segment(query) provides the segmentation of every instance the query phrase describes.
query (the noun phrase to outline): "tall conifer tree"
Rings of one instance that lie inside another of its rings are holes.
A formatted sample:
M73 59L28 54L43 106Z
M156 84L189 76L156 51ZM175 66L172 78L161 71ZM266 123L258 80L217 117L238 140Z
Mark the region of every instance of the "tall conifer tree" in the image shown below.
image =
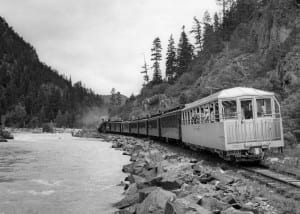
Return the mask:
M185 72L187 71L188 66L190 63L193 57L193 46L189 43L188 38L184 30L184 26L183 25L182 30L181 36L180 38L177 51L177 61L176 78L180 76Z
M166 79L169 81L167 82L171 82L173 81L176 70L176 55L175 44L172 34L169 39L169 42L167 50L166 63Z
M151 50L152 54L151 53L152 58L151 59L153 62L153 67L152 65L153 71L153 77L152 82L155 84L161 83L162 81L162 76L160 66L161 56L162 58L161 51L162 51L161 42L158 36L157 38L155 38L153 42L153 46Z
M143 74L144 82L143 86L147 85L147 84L149 81L148 68L148 64L146 63L145 56L144 57L144 65L142 67L143 70L140 72Z
M191 31L189 32L191 33L195 34L194 35L196 47L195 46L197 53L198 56L199 54L202 50L202 32L201 23L196 17L192 18L194 19L194 24Z

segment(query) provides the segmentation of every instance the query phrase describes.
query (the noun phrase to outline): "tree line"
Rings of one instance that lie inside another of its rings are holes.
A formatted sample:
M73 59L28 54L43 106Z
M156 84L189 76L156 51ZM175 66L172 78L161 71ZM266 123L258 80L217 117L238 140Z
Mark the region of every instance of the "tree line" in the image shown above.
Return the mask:
M153 41L151 51L151 59L152 65L149 69L145 59L141 73L143 74L144 82L144 86L150 85L151 86L166 82L172 84L184 73L187 72L192 61L196 58L208 59L212 55L221 51L227 46L230 39L230 36L237 25L248 20L255 9L267 2L262 0L216 0L216 3L221 7L220 11L213 14L213 18L206 10L201 21L196 17L193 18L193 24L192 28L188 33L192 35L194 40L194 45L189 40L185 27L183 25L177 47L175 46L175 42L172 34L170 35L167 46L165 66L165 78L163 81L160 65L162 58L162 47L160 38L156 37ZM149 70L153 69L153 76L151 81L149 77Z
M19 127L36 127L48 122L54 122L60 127L69 127L80 126L80 118L88 108L95 106L101 106L103 103L102 97L94 93L91 89L87 89L81 82L72 83L72 79L58 73L57 71L43 63L39 60L35 50L31 45L26 42L8 25L4 19L0 17L0 114L5 125Z

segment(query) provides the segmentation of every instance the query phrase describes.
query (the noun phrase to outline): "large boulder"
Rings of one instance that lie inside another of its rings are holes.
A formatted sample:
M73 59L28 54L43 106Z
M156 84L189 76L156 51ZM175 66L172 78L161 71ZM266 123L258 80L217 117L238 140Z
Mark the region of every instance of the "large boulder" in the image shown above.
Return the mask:
M7 140L1 136L0 137L0 142L7 142Z
M137 161L123 166L123 167L122 171L126 173L129 173L137 175L141 174L143 170L144 165L145 167L145 162L143 160L139 160Z
M146 180L142 177L137 175L131 174L128 176L127 176L125 180L131 183L138 183L136 184L140 183L144 183Z
M176 176L178 175L169 173L162 176L158 176L151 180L151 184L154 185L161 187L166 190L173 190L180 189L183 183L184 183L181 178L180 178Z
M139 193L135 193L135 194L126 195L122 200L114 204L114 208L115 207L119 209L123 209L139 202Z
M138 207L137 210L136 214L151 214L149 213L158 214L162 214L164 213L166 204L168 200L173 199L175 198L175 194L171 192L164 190L160 188L157 188L157 189L151 192Z
M202 207L194 202L194 201L186 197L185 198L181 198L171 201L173 200L169 200L166 205L165 212L165 214L206 214L210 214L211 212L203 207Z
M218 180L222 183L226 185L232 184L235 180L234 178L228 175L225 174L227 173L221 172L215 171L217 172L211 172L211 176Z
M213 197L207 196L205 196L201 198L201 199L198 203L198 204L207 209L212 211L219 212L228 208L229 207L231 207L231 205L229 205Z
M141 189L137 192L139 192L139 201L140 203L144 201L144 199L148 197L149 194L158 188L159 187L151 186L153 187L148 187Z
M249 211L238 210L232 207L229 208L221 212L221 214L254 214L253 212Z
M131 183L125 191L125 195L132 195L138 192L137 184L135 183L132 184Z

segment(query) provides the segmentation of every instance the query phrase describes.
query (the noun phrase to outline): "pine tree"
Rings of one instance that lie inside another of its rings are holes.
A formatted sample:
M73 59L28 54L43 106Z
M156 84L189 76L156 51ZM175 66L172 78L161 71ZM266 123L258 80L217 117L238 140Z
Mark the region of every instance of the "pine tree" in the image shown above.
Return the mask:
M233 0L216 0L217 4L221 6L222 8L222 18L224 21L224 18L228 9L229 9L233 2Z
M186 34L184 30L184 26L183 25L182 30L181 36L180 38L177 51L177 64L176 75L175 77L177 78L187 71L188 66L190 63L193 57L193 48L191 44L189 42Z
M153 71L153 77L152 82L155 84L161 83L162 82L162 78L160 66L161 56L162 58L161 51L162 51L161 42L158 36L157 38L155 38L153 42L153 46L151 50L152 54L151 53L152 58L151 59L153 62L153 67L152 65Z
M174 40L172 36L172 34L169 39L169 42L167 50L166 63L166 78L168 82L174 81L173 80L175 75L176 69L176 59L175 44Z
M145 56L144 59L144 65L142 67L143 71L142 69L141 73L144 74L143 76L144 82L143 86L144 84L144 86L147 85L148 81L149 83L148 67L147 62L146 64Z
M211 24L211 19L210 15L208 11L205 11L203 19L204 24L203 41L203 50L205 54L210 55L208 54L212 53L213 39L212 40L213 34L213 26Z
M118 91L116 95L116 105L120 105L119 106L122 104L122 100L121 93Z
M196 17L192 18L194 19L194 26L193 26L191 31L189 32L191 33L195 34L194 35L196 47L195 46L197 53L198 56L199 54L202 50L202 32L201 23Z
M220 52L223 48L224 46L219 35L219 27L218 29L219 24L218 17L215 13L214 18L214 22L215 23L211 24L211 19L210 14L206 11L204 14L203 20L204 24L203 41L203 55L204 53L206 57L210 57L210 55L216 53Z
M115 88L112 88L111 92L110 103L111 105L115 105L116 103L116 92Z
M214 16L214 22L213 27L215 32L217 32L220 26L219 18L217 13L215 13Z

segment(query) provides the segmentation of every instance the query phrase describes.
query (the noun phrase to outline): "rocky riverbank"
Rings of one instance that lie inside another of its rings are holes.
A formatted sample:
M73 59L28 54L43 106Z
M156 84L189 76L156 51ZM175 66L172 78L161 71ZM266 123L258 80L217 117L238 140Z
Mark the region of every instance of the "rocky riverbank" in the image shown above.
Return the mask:
M132 214L163 213L168 214L199 213L244 214L273 213L282 213L285 211L291 211L291 213L298 208L292 203L287 204L282 198L273 199L277 195L269 189L242 177L238 172L217 166L213 167L196 158L184 156L175 152L171 151L165 146L148 139L144 140L131 137L115 135L104 135L107 141L112 143L112 147L123 150L125 155L131 155L131 163L122 167L124 172L128 174L127 178L120 184L124 185L124 198L113 205L120 210L115 213L124 214ZM286 207L275 201L281 201Z
M13 139L14 137L13 136L9 131L5 130L0 130L0 142L7 142L7 139Z

